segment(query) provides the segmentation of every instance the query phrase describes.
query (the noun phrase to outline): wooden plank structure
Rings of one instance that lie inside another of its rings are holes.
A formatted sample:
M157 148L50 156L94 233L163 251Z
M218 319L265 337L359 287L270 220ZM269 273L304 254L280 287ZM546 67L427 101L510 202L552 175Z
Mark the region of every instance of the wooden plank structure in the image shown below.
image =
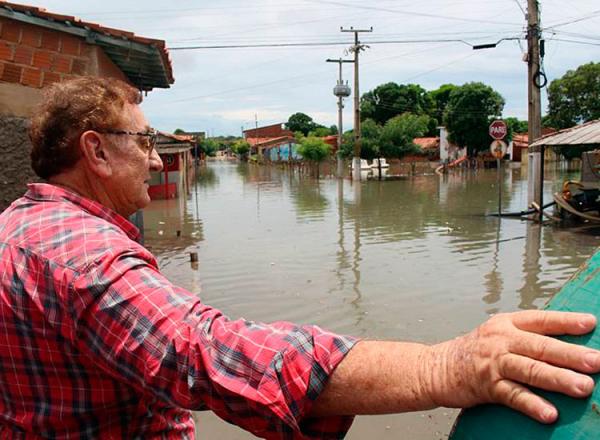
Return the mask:
M485 405L462 411L450 435L450 440L493 440L508 439L531 440L591 440L600 438L600 388L598 384L599 374L593 376L597 385L592 395L586 399L576 399L555 393L535 390L542 396L554 404L559 409L559 420L551 425L543 425L511 409L498 405ZM545 309L552 310L593 313L600 320L600 250L588 260L549 303ZM600 330L596 329L592 334L577 337L573 336L560 337L559 339L596 349L600 349Z

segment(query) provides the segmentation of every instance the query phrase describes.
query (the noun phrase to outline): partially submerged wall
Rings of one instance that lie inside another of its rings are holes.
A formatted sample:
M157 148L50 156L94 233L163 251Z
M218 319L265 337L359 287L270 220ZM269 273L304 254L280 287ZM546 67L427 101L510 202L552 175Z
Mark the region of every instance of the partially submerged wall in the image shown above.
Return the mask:
M35 175L30 165L30 156L31 146L27 132L29 122L26 118L7 116L0 116L0 143L2 154L2 164L0 167L0 211L6 209L12 201L21 196L26 190L26 183L37 180Z

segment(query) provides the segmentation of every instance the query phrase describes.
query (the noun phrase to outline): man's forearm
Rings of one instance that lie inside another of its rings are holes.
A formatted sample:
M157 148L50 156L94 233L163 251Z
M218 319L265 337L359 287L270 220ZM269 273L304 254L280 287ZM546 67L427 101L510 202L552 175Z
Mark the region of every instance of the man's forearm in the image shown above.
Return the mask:
M323 392L316 401L311 412L311 416L367 414L378 414L429 409L437 406L432 398L428 379L432 366L432 348L422 344L399 342L375 341L361 341L353 348L335 370Z
M596 326L595 316L586 314L533 311L496 315L469 334L434 346L400 342L362 341L354 347L331 375L328 383L314 405L309 416L365 414L377 414L429 409L437 406L468 407L483 403L501 403L544 423L554 422L559 414L552 404L529 390L526 386L562 393L577 398L588 397L593 390L594 382L587 374L600 372L600 352L581 346L566 343L545 335L584 335Z

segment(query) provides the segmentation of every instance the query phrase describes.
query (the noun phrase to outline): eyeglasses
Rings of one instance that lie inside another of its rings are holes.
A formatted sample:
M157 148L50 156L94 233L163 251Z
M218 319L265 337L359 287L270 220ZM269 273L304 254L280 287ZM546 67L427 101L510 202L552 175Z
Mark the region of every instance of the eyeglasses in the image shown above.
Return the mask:
M144 149L148 151L148 155L152 155L151 154L156 145L158 136L158 132L154 129L150 128L147 132L135 132L119 130L103 130L101 131L95 130L99 133L117 135L140 136L146 138L148 138L148 142L143 145Z

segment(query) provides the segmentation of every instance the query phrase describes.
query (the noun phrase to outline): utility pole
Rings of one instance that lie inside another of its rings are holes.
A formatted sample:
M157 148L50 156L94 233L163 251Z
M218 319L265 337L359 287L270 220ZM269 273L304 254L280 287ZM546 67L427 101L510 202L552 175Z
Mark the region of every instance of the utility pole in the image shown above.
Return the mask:
M368 46L360 44L358 36L359 33L372 32L374 28L366 29L355 29L351 26L349 30L342 27L340 32L351 32L355 34L354 45L351 50L354 54L354 134L355 140L353 160L352 176L354 180L360 180L360 163L361 141L360 116L360 104L359 81L359 55L360 51L365 50Z
M351 92L350 87L343 81L342 72L342 65L345 63L353 63L353 60L345 60L341 59L336 60L332 59L327 59L326 62L339 63L339 79L336 86L334 88L334 95L338 97L338 133L337 144L338 148L337 161L337 174L338 178L344 178L344 163L343 159L340 155L342 145L343 129L343 98L349 96Z
M538 0L528 0L527 27L528 51L527 57L528 67L528 143L531 144L541 137L541 92L539 82L541 70L540 57L540 37L539 8ZM529 193L529 204L539 210L539 220L542 221L543 201L544 161L544 147L529 151L528 177Z

